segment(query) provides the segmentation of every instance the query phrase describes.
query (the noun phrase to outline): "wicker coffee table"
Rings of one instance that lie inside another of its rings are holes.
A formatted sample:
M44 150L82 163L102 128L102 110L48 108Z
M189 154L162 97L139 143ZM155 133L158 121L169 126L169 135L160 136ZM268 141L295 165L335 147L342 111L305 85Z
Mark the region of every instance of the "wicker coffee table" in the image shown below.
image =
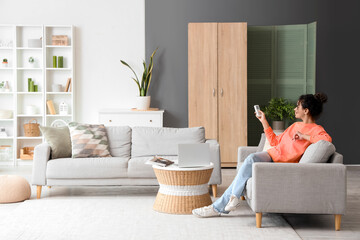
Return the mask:
M180 168L175 164L165 167L153 166L154 171L160 186L153 208L155 210L159 212L175 214L191 214L193 209L209 205L212 203L208 189L208 184L213 168L212 162L210 166L191 168Z

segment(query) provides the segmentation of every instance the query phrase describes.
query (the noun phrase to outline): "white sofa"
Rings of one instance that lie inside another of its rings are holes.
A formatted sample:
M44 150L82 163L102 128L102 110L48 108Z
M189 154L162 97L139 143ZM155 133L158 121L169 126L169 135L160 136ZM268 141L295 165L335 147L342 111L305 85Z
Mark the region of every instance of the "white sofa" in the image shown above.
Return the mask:
M32 178L32 184L37 186L37 198L40 198L42 186L63 186L86 185L100 186L109 185L158 185L157 179L151 166L144 163L155 155L162 156L171 160L177 159L178 144L183 143L209 143L211 152L211 161L214 165L214 169L208 185L212 185L213 195L216 196L217 185L221 183L221 172L219 143L215 140L205 140L205 130L203 127L189 128L165 128L137 127L131 128L127 126L112 126L106 128L112 157L104 158L67 158L51 159L51 147L46 142L35 147L34 156Z

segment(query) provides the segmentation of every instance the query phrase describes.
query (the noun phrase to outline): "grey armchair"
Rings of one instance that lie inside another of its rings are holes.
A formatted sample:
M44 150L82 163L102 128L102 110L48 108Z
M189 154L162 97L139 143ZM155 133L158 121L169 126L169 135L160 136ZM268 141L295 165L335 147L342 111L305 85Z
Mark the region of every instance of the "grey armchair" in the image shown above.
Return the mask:
M247 182L243 199L246 199L249 205L256 214L256 225L259 229L261 226L262 213L295 213L318 214L335 214L335 230L340 230L341 220L341 216L345 214L346 204L346 168L343 164L343 156L335 151L328 159L326 163L303 163L301 162L306 154L306 151L298 164L290 163L254 163L252 177ZM256 152L262 151L266 136L263 134L258 147L238 147L238 169L247 156Z

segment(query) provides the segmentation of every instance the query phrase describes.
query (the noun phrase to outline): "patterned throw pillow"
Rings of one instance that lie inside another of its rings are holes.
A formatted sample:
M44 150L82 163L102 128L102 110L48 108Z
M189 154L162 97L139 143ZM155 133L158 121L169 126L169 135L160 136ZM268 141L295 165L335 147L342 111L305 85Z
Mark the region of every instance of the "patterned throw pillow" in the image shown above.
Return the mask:
M108 137L104 125L100 125L82 124L74 122L70 122L68 126L69 126L72 144L72 158L76 158L99 157L111 157L109 150Z

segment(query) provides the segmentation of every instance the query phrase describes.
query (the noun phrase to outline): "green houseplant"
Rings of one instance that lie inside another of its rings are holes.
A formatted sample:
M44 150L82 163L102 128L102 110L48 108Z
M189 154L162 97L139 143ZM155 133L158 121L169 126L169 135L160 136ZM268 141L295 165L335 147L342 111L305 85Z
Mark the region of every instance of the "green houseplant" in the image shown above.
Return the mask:
M132 78L137 85L138 87L139 92L138 103L137 108L141 110L147 110L150 106L150 96L147 96L151 81L152 77L153 69L153 59L155 55L158 48L151 54L150 59L150 61L148 65L146 63L144 59L143 64L144 69L141 80L140 81L137 75L133 69L129 64L122 60L120 60L121 63L126 66L134 73L135 77L136 78L132 77Z
M273 129L276 130L283 130L285 127L285 123L283 122L287 119L292 120L296 119L295 118L294 108L297 106L288 100L283 98L272 98L269 102L268 107L267 105L264 109L265 116L272 120L273 122Z
M8 67L8 61L5 57L2 62L2 66L4 67Z

